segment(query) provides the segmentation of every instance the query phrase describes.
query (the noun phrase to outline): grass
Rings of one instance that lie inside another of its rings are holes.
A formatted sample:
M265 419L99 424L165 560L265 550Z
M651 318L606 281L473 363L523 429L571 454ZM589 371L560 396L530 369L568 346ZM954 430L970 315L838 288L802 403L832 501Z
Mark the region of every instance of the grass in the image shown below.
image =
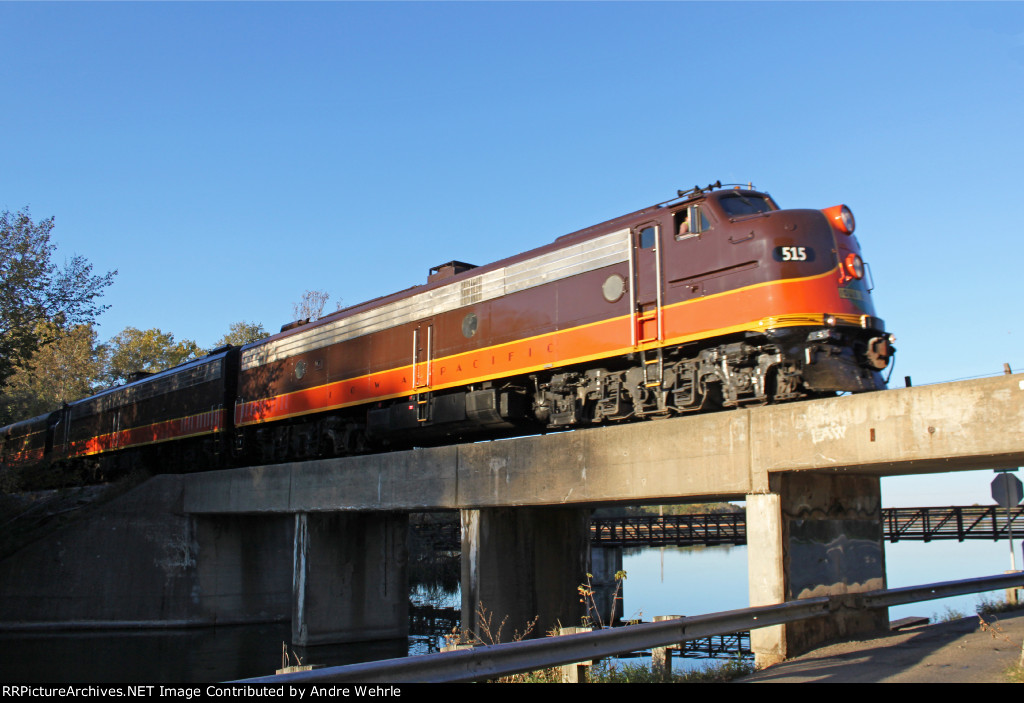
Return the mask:
M933 613L931 620L935 623L947 623L962 619L967 617L965 613L959 610L954 609L947 605L943 614Z
M622 664L610 660L591 667L587 680L592 683L701 683L726 682L752 673L756 670L753 662L737 658L720 662L708 663L697 669L683 672L673 672L668 680L663 679L661 675L653 672L650 666L642 664Z
M1012 604L1002 598L998 598L983 594L979 596L976 612L979 615L991 615L1018 610L1024 607L1020 604Z
M698 669L682 672L673 672L668 680L653 672L650 665L635 663L621 663L615 660L605 660L587 668L587 683L622 684L649 683L703 683L726 682L752 673L756 670L753 662L737 659L707 664ZM499 678L496 683L561 683L561 668L552 668L538 671Z

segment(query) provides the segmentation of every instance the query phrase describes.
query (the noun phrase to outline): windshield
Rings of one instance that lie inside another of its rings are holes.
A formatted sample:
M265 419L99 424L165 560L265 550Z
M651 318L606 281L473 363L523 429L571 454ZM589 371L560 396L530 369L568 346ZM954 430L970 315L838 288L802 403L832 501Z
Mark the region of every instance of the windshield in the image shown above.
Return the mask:
M758 194L733 192L728 194L724 194L718 199L724 211L731 217L757 214L771 211L773 209L768 198Z

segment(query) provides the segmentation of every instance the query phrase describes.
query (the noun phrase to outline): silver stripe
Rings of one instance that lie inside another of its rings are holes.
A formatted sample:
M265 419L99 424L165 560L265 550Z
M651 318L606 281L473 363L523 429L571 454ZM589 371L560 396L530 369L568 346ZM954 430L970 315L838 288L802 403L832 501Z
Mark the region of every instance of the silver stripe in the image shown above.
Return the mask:
M542 285L628 260L630 252L630 231L624 229L502 268L428 291L303 332L247 349L242 355L242 369L246 370L303 353L481 302Z

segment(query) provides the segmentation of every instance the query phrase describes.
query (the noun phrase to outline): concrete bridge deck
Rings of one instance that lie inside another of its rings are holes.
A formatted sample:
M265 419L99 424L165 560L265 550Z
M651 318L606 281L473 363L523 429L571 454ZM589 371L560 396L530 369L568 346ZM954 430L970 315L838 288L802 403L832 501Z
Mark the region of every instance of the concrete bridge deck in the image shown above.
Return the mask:
M187 478L184 511L191 514L284 513L334 511L413 511L437 509L474 509L511 506L598 505L620 502L645 503L743 499L746 495L768 492L770 474L809 472L886 476L1019 466L1024 464L1024 373L991 378L621 425L498 441L197 474Z

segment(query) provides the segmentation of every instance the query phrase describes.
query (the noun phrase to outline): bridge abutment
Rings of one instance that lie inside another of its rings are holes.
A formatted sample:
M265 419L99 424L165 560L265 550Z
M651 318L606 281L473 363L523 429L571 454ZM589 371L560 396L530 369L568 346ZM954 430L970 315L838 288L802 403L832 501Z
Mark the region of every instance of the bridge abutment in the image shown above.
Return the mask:
M408 637L408 513L363 513L333 512L329 513L296 513L295 518L292 595L292 641L294 645L312 645Z
M578 624L583 613L578 587L585 579L588 567L590 510L583 508L516 507L461 511L462 533L462 626L489 644L498 637L498 629L505 620L500 636L501 641L509 642L537 618L530 636L543 635L559 624L569 626Z
M799 473L770 475L768 493L747 495L747 516L750 604L756 606L826 595L854 594L886 587L879 478L869 476ZM750 642L759 666L770 665L809 650L822 643L887 628L888 616L886 608L867 610L852 608L835 612L826 617L753 630Z

